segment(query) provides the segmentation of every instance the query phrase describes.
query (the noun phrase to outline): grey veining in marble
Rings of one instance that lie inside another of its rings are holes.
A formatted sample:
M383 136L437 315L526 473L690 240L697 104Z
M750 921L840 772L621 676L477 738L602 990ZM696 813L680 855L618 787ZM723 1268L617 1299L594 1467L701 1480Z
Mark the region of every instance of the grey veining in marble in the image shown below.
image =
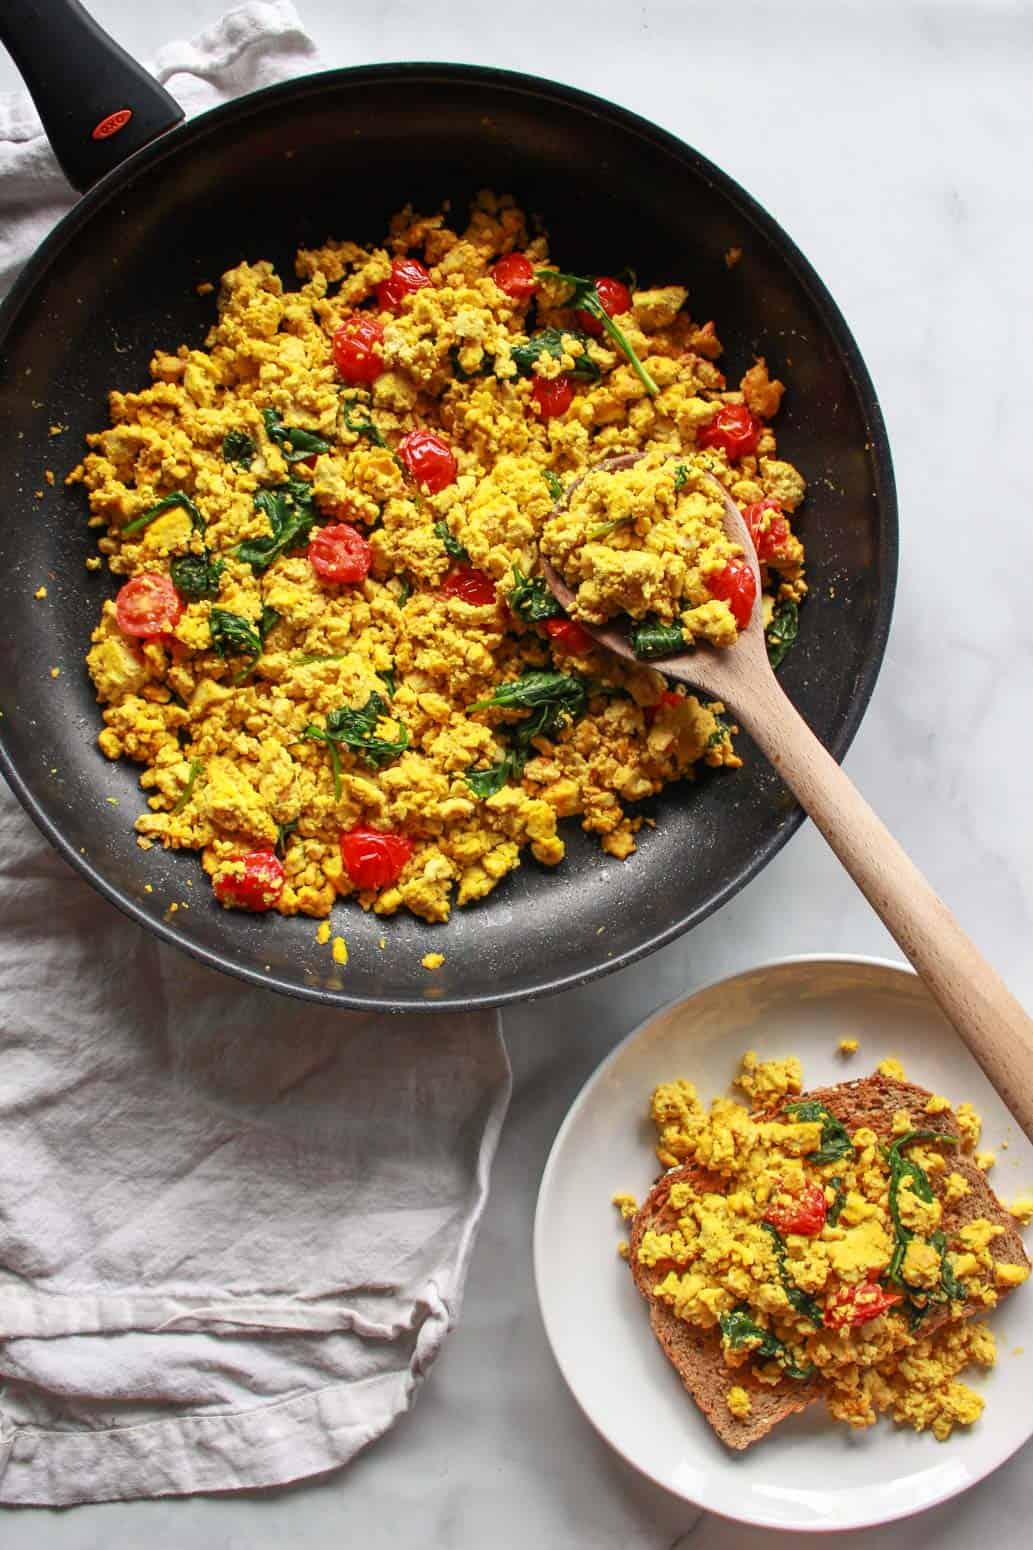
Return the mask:
M852 325L881 393L897 462L902 520L900 592L890 649L874 702L847 762L852 774L1027 1005L1033 1005L1033 828L1028 793L1033 740L1033 631L1029 623L1033 528L1027 484L1033 415L1033 179L1033 5L1002 0L766 0L526 1L520 6L425 0L298 0L328 64L439 57L542 72L614 98L682 135L740 179L788 229L822 274ZM674 1549L767 1550L779 1537L706 1518L632 1475L593 1434L564 1388L544 1343L531 1283L529 1236L538 1179L554 1132L575 1091L613 1042L661 1002L715 976L788 951L893 952L887 936L808 826L757 881L714 920L644 963L581 992L505 1014L517 1085L469 1283L464 1317L410 1416L345 1474L266 1496L3 1514L4 1550L109 1550L113 1544L250 1550L425 1546L430 1550ZM1008 1550L1029 1545L1033 1456L1028 1448L987 1483L910 1523L845 1537L844 1544L887 1550L964 1550L981 1541ZM216 19L222 0L179 0L160 9L122 0L92 0L91 10L132 49L146 54L174 32L190 33ZM1002 506L1010 511L1006 549L990 547L990 521ZM0 89L14 84L13 70L0 58Z

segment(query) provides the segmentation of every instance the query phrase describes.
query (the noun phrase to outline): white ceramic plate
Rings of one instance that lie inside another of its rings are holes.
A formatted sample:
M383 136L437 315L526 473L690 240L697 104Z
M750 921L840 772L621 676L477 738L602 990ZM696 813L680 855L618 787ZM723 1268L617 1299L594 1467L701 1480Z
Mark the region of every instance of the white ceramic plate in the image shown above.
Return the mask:
M742 1052L751 1047L765 1058L795 1054L802 1060L806 1088L869 1074L888 1054L901 1058L908 1077L956 1101L971 1100L984 1118L983 1145L999 1153L991 1179L1005 1201L1033 1187L1033 1148L1018 1129L955 1033L908 968L873 959L809 957L772 963L725 980L657 1013L619 1045L585 1085L558 1132L541 1182L534 1232L535 1275L544 1325L562 1373L588 1419L625 1459L660 1485L705 1509L745 1523L798 1531L844 1530L888 1522L947 1499L988 1475L1033 1435L1033 1406L1015 1403L1015 1395L1033 1392L1033 1282L1010 1297L990 1319L998 1341L998 1367L986 1376L965 1377L987 1397L982 1420L944 1444L883 1422L860 1434L832 1421L820 1404L789 1420L742 1455L724 1448L698 1411L651 1334L646 1310L616 1249L623 1225L609 1201L617 1190L643 1198L657 1173L654 1129L646 1116L647 1097L658 1082L680 1076L693 1080L703 1100L727 1091ZM846 1062L835 1049L844 1035L860 1039L859 1053Z

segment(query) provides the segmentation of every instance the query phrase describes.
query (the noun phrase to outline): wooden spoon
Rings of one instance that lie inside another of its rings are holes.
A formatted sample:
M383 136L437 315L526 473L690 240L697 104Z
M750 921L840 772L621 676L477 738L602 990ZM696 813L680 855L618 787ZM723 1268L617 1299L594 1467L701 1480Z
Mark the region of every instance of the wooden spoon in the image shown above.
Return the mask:
M1033 1022L785 695L769 665L761 612L761 582L755 548L738 507L716 479L711 481L725 504L725 531L740 547L757 580L757 595L748 626L733 647L720 649L703 645L647 664L724 702L778 771L889 930L1028 1137L1033 1142ZM593 638L619 656L638 662L625 635L616 627L596 628L584 625ZM542 558L543 575L560 604L569 610L574 595L550 563ZM596 468L628 468L642 453L610 458ZM563 509L578 481L570 487L557 510Z

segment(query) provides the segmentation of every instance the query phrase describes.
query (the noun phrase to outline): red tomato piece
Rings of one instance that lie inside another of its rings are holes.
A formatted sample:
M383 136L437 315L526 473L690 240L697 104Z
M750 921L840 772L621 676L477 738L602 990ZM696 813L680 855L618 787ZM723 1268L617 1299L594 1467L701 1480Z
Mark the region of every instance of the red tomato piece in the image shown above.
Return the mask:
M441 591L445 596L458 598L472 605L479 606L487 606L496 602L496 593L495 582L488 574L472 565L456 565L448 574L442 584Z
M372 560L371 548L364 536L353 525L340 523L324 526L315 532L309 544L307 553L314 570L324 580L339 584L358 583L368 575Z
M436 494L454 482L457 476L457 463L452 449L444 438L428 430L416 430L404 437L397 449L398 456L417 483L431 494Z
M663 690L659 700L655 705L643 707L643 714L647 727L652 725L660 709L666 707L671 708L676 707L684 702L685 697L672 690Z
M702 449L714 448L723 449L731 461L756 451L761 428L761 424L745 404L732 403L723 405L716 416L697 432L697 446Z
M779 502L769 498L749 505L743 509L743 516L751 536L759 559L764 562L774 561L783 553L790 531ZM764 523L767 512L773 513Z
M572 654L583 654L593 649L596 644L588 632L577 620L556 617L546 620L544 626L546 632L551 639Z
M523 300L532 295L536 288L535 271L534 265L525 255L515 252L502 256L489 273L495 284L507 295L518 300Z
M773 1200L763 1219L783 1234L796 1234L808 1237L816 1237L824 1227L827 1213L827 1204L823 1188L818 1183L808 1183L800 1194Z
M756 582L752 568L743 560L733 559L728 562L722 571L706 576L706 584L713 597L728 602L739 630L745 630L749 624L757 592Z
M133 577L121 587L116 597L116 616L119 629L126 635L142 638L149 638L167 633L174 629L183 612L182 599L168 576L158 573L143 572Z
M573 387L571 379L567 376L561 376L557 378L548 379L536 377L532 391L532 400L541 419L545 420L562 415L569 408L573 398Z
M402 834L359 825L341 833L339 842L343 864L353 884L360 890L379 890L395 882L412 854L413 843Z
M378 303L381 309L396 313L400 311L405 297L431 284L429 272L419 260L408 257L395 257L392 262L390 276L378 284L376 291Z
M381 352L384 335L383 325L368 313L359 313L349 318L335 331L332 341L332 353L338 373L345 382L352 384L369 384L376 380L386 367Z
M618 279L608 276L602 276L595 279L595 288L604 311L611 317L628 312L632 305L632 296L628 287ZM575 315L579 326L586 332L596 337L602 337L604 330L603 324L599 318L585 309L578 309Z
M853 1328L879 1316L904 1299L902 1293L882 1287L874 1279L857 1284L843 1286L828 1299L824 1312L824 1324L831 1329Z
M282 863L270 848L252 851L233 859L244 864L242 872L216 874L212 884L216 896L224 906L257 913L268 911L275 906L283 890L286 874Z

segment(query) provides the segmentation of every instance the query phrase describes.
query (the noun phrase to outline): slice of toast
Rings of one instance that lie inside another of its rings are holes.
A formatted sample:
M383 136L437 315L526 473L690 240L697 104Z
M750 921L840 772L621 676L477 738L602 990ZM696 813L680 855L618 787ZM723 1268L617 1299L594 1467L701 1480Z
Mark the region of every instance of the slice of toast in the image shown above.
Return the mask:
M774 1388L756 1381L748 1364L734 1370L724 1363L719 1330L705 1331L678 1318L670 1308L654 1299L651 1289L663 1273L638 1263L638 1248L647 1229L671 1230L679 1213L669 1204L670 1186L682 1180L702 1189L714 1188L717 1181L698 1167L687 1165L670 1170L658 1180L633 1219L629 1242L629 1261L637 1289L648 1302L653 1333L697 1405L724 1444L741 1451L766 1435L780 1422L822 1396L821 1381L803 1382L787 1378ZM951 1111L926 1115L924 1106L932 1094L917 1085L878 1075L811 1092L806 1097L820 1102L852 1132L866 1125L886 1144L893 1139L893 1115L904 1108L911 1114L913 1127L958 1136L958 1126ZM968 1222L984 1217L1006 1229L993 1244L995 1262L1030 1265L1016 1223L1001 1206L981 1169L950 1148L949 1168L963 1176L970 1186L968 1195L944 1208L942 1225L949 1238ZM728 1411L727 1396L733 1386L743 1387L751 1397L751 1414L743 1419ZM952 1314L946 1308L924 1321L923 1335L930 1334ZM965 1316L987 1311L975 1306Z
M680 1213L668 1201L672 1185L683 1180L703 1189L714 1187L714 1181L700 1169L689 1165L669 1170L654 1186L634 1218L629 1238L629 1260L636 1287L648 1302L652 1331L686 1388L721 1440L734 1449L744 1449L767 1434L777 1423L821 1397L817 1383L788 1380L775 1388L755 1380L748 1363L735 1370L725 1365L718 1328L707 1331L678 1318L671 1308L652 1297L652 1287L661 1277L655 1269L639 1264L638 1251L643 1235L650 1227L662 1232L672 1230ZM733 1386L744 1387L751 1399L751 1414L743 1419L735 1416L728 1410L727 1395Z

